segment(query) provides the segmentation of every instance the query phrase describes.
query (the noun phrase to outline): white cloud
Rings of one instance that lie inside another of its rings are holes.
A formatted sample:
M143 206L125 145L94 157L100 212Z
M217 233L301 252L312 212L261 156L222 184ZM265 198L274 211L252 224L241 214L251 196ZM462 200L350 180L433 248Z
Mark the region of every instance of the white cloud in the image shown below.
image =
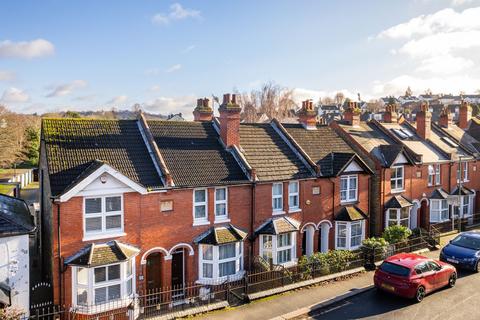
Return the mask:
M162 88L158 85L154 85L152 86L147 90L150 92L159 92L161 89Z
M125 95L120 95L118 96L117 96L108 101L107 104L117 105L122 104L124 104L127 100L128 102L128 97Z
M175 3L170 6L170 11L167 13L159 13L155 14L152 18L152 23L159 25L166 25L173 21L181 20L189 18L193 18L200 19L201 17L201 11L191 9L183 8L179 3Z
M181 112L184 117L188 119L192 118L192 114L194 107L196 104L196 96L192 95L187 96L171 97L158 97L144 103L145 109L150 112L154 112L166 115L168 114Z
M470 68L474 66L474 62L472 60L461 57L454 57L448 54L427 58L423 60L420 66L415 71L422 72L428 72L448 75L449 74L454 74Z
M354 90L342 89L331 91L313 90L302 88L295 88L293 92L293 98L298 105L304 100L311 99L316 102L320 99L326 97L334 98L337 92L343 93L344 97L357 101L358 99L358 94L359 90ZM362 100L367 101L373 98L370 94L364 94L360 92Z
M15 79L16 77L15 73L10 71L2 70L0 70L0 81L11 81Z
M97 96L94 94L88 94L90 95L85 95L76 97L72 100L86 102L93 101L95 100Z
M151 68L144 71L145 75L152 76L158 75L160 72L161 71L157 68Z
M452 0L451 3L454 6L460 6L470 4L479 0Z
M78 89L83 88L87 86L87 82L84 80L75 80L70 83L63 84L53 87L51 91L45 96L48 97L56 97L65 96L70 94L74 91Z
M175 72L181 69L182 67L182 65L180 64L177 64L173 65L166 70L167 73L170 73Z
M30 98L28 94L24 91L20 89L13 87L9 87L11 88L8 88L4 91L0 101L4 103L23 103L29 101Z
M184 54L188 53L196 48L196 46L195 45L191 45L187 47L181 51Z
M0 58L19 58L28 59L41 57L48 56L54 54L55 49L53 44L47 40L41 39L37 39L32 41L27 41L15 42L8 40L0 41Z

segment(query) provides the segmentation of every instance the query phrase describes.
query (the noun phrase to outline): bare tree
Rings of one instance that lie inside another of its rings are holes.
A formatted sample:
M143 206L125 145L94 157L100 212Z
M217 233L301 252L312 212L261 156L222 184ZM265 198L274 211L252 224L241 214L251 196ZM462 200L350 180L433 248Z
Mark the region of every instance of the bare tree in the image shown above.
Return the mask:
M338 92L335 94L334 101L335 99L335 104L340 105L344 102L345 97L343 93L342 92Z
M335 103L335 100L333 98L326 96L321 99L321 103L324 105L330 105Z
M408 86L405 92L405 97L411 97L412 95L413 94L411 89L410 86Z

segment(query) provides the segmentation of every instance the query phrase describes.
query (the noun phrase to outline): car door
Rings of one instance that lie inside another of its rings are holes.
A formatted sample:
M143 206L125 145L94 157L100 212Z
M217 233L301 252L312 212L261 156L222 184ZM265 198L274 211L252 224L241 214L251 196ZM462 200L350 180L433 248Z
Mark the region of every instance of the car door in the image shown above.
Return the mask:
M427 262L423 262L416 266L417 270L421 271L421 282L424 287L425 287L426 291L426 292L430 292L436 289L436 282L435 271L433 270L431 265Z
M447 269L442 269L442 268L439 264L434 261L430 261L426 263L428 263L430 267L435 273L435 284L436 288L440 288L446 285L448 282L450 274Z

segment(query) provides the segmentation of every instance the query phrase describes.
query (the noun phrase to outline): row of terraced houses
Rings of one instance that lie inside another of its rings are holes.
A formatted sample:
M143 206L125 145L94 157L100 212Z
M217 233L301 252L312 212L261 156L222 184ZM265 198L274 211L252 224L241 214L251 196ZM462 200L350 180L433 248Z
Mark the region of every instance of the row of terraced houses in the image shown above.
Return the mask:
M78 307L79 312L95 313L82 306L103 305L117 299L127 299L137 292L194 282L207 285L241 278L258 256L277 265L288 266L296 264L300 256L336 249L356 250L365 238L381 234L385 227L398 224L414 229L448 222L458 214L465 219L472 217L478 205L476 194L480 189L478 166L480 144L468 130L475 122L466 103L460 107L459 123L455 124L447 109L438 123L432 123L427 106L423 106L413 124L396 115L395 106L387 106L383 121L361 122L354 102L345 113L343 121L325 125L318 124L312 101L304 101L298 115L299 124L284 124L274 119L270 123L254 124L242 123L236 95L225 94L219 109L219 118L215 117L208 99L199 99L193 111L194 121L149 121L140 113L136 120L44 119L42 123L40 176L42 193L42 252L48 252L43 259L43 275L54 284L54 303ZM451 195L461 194L460 203L453 203Z

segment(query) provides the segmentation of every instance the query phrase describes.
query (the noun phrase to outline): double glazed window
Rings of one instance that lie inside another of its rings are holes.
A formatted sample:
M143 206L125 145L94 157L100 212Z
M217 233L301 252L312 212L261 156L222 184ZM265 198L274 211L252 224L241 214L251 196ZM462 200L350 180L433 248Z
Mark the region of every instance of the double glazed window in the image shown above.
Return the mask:
M345 176L341 176L340 195L341 202L352 202L357 200L357 186L358 176L356 175L347 175Z
M84 198L84 229L85 235L92 235L106 233L114 233L123 231L123 211L122 196L104 196L106 197Z
M221 188L216 188L215 191L215 220L220 220L224 219L224 220L228 218L228 197L227 188L223 187Z
M208 221L208 202L207 189L198 189L194 190L194 221L200 222L204 222Z
M441 168L440 164L437 164L433 165L429 165L428 168L428 186L439 185L441 184Z
M261 235L260 240L260 254L267 262L271 262L274 264L288 264L293 263L296 257L295 246L295 232L276 235Z
M201 250L200 263L200 280L216 280L231 276L239 275L243 270L243 242L237 242L216 246L204 244L200 245Z
M100 267L90 268L78 267L74 268L74 288L76 294L74 303L78 306L91 306L100 305L128 297L131 297L134 292L134 260L130 260L125 262Z
M353 250L359 248L364 238L364 224L363 219L359 221L350 222L336 221L336 240L335 245L337 250L338 249Z
M431 199L430 202L430 222L442 222L448 220L449 220L449 212L447 200L441 199Z
M461 164L457 166L457 182L459 182L461 178L463 182L467 182L468 180L468 162L461 162Z
M283 184L281 183L274 183L272 186L272 207L273 211L282 211L283 209Z
M464 195L466 196L461 196L460 212L462 217L467 217L472 215L473 214L472 205L471 207L472 201L469 195ZM455 207L454 210L455 217L459 216L458 215L458 207Z
M391 170L391 189L393 192L396 191L400 191L404 189L404 168L403 166L400 166L396 167L392 167Z
M299 209L299 182L297 181L291 181L293 182L289 182L289 209L292 210Z
M404 226L408 228L409 226L410 211L410 207L406 207L404 208L392 208L387 210L386 215L386 227L388 227L394 225L400 225Z

